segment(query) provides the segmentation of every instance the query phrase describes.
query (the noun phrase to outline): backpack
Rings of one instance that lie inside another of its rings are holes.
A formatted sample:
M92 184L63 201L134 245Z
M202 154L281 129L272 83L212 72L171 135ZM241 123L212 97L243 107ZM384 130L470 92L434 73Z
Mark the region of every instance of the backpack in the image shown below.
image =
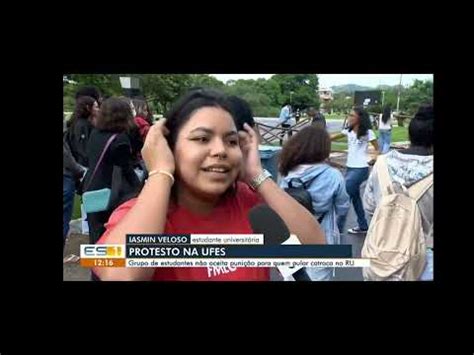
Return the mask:
M288 187L283 190L286 192L298 202L302 205L313 215L316 215L312 203L312 199L311 195L307 190L307 188L316 177L313 178L305 182L304 182L299 178L292 178L288 183ZM318 219L318 223L322 223L321 222L327 213L325 211ZM298 182L299 186L295 187L293 182Z
M376 209L368 230L361 254L362 258L371 258L371 266L363 269L364 281L414 281L419 279L425 267L426 259L426 244L422 226L421 214L417 202L433 184L433 177L432 173L417 182L409 188L402 186L402 192L396 192L391 181L385 156L381 155L378 159L378 175L382 197Z

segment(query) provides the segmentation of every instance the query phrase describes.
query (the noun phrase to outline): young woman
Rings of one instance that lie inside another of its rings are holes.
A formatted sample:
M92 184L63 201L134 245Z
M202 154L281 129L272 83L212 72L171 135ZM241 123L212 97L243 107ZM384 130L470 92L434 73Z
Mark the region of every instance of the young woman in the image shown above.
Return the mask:
M391 140L392 118L392 113L390 107L386 106L383 112L379 118L378 127L380 136L379 137L379 141L380 153L383 154L387 153L390 149Z
M88 167L88 162L86 150L88 145L89 137L94 126L99 110L99 106L96 100L89 96L82 96L77 99L74 112L70 122L70 126L66 135L67 144L69 145L72 154L77 163L84 167Z
M143 100L139 99L133 99L133 105L135 109L136 114L134 118L134 121L138 128L140 136L144 142L151 125L148 121L149 116L147 103Z
M321 227L324 232L327 244L340 244L340 236L335 217L346 215L350 205L350 200L347 194L343 176L338 170L328 165L327 160L330 154L331 144L329 135L322 125L307 126L285 143L279 158L280 160L279 170L283 177L279 187L287 188L290 182L295 187L302 183L306 185L306 190L311 194L313 208L316 218L321 221ZM326 281L331 279L333 268L308 268L307 271L312 280L319 281Z
M408 189L420 181L430 176L433 172L434 119L433 105L421 106L414 117L410 122L409 129L410 148L398 151L393 150L386 154L386 164L394 188L403 186ZM421 280L433 280L433 240L432 236L433 224L433 184L428 189L418 201L418 205L421 213L423 232L426 239L427 249L427 263L424 272L421 277ZM365 209L369 215L373 215L382 197L380 189L379 175L380 165L376 163L368 180L363 198L364 205Z
M103 102L97 119L97 123L90 136L87 152L87 157L90 164L88 172L84 180L85 191L91 191L106 188L116 189L112 192L118 200L112 203L119 203L121 198L138 190L140 186L138 179L133 169L134 158L132 152L128 133L134 125L132 112L129 105L125 100L115 97L111 97ZM105 230L104 226L113 211L113 204L110 210L88 214L89 234L91 243L95 243ZM107 143L114 134L117 135L105 152L94 176L92 176Z
M157 122L149 131L142 153L150 175L139 196L119 206L110 217L106 231L97 243L112 244L125 244L126 233L152 234L165 233L252 233L247 215L250 209L262 201L278 213L287 225L291 233L296 234L302 243L324 244L324 235L318 223L308 211L275 184L268 173L261 166L256 135L248 125L244 125L245 132L237 132L227 97L214 91L201 90L190 92L178 101L164 119ZM269 270L260 268L241 268L231 269L226 273L216 273L210 268L115 268L95 268L94 272L103 280L269 280ZM246 171L243 175L246 184L236 180L242 168Z
M351 112L348 118L348 128L345 128L339 133L331 135L331 140L336 140L347 136L348 144L347 168L345 178L346 188L356 212L358 223L357 227L349 229L347 233L358 234L367 232L368 226L364 211L360 194L360 187L363 182L368 179L369 174L368 155L368 146L369 142L373 145L376 151L378 151L378 146L375 134L372 130L369 115L362 107L355 107ZM338 218L338 224L340 232L343 233L347 214Z

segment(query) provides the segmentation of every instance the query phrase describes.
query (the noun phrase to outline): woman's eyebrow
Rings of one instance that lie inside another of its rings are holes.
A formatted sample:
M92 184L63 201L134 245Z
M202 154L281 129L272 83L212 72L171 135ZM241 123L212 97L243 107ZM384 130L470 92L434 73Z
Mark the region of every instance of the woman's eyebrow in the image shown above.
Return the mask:
M202 131L209 134L214 134L214 131L211 129L203 127L198 127L194 129L189 132L192 133L196 131ZM229 131L223 136L226 137L234 135L238 135L237 131Z
M213 130L208 128L202 127L198 127L194 129L189 132L192 133L196 131L204 131L206 133L213 134L214 132Z

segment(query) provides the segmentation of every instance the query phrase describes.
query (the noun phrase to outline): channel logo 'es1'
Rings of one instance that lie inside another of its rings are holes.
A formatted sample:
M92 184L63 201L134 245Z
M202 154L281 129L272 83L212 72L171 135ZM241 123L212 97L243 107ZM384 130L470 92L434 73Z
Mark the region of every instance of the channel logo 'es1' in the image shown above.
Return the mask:
M89 245L90 244L85 244L80 246L80 257L83 258L125 258L125 245L115 245L117 244L111 245L112 244L106 245L99 245L95 244Z

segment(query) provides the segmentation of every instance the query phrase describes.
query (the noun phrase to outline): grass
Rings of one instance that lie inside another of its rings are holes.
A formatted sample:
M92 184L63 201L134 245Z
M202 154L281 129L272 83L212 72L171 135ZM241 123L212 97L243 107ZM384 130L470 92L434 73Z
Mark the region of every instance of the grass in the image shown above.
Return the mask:
M394 126L392 130L392 142L404 142L409 140L408 135L408 128L406 127L402 127ZM332 150L347 150L347 138L343 138L339 140L332 142L331 147ZM279 141L275 141L270 145L279 146ZM378 139L380 134L378 130L374 131Z
M332 142L331 145L331 151L338 150L347 150L347 142Z
M392 142L404 142L409 140L408 135L408 128L406 127L401 127L395 126L392 130ZM332 142L331 146L331 150L347 150L347 138L342 138L342 139L335 141ZM380 135L379 131L374 131L377 137L378 139Z
M392 132L392 142L398 142L409 141L408 134L408 128L406 127L401 127L395 126L397 127L393 127ZM376 132L377 136L378 136L378 131Z
M74 203L72 216L72 220L76 219L81 218L80 202L81 204L80 196L76 195L75 194Z

